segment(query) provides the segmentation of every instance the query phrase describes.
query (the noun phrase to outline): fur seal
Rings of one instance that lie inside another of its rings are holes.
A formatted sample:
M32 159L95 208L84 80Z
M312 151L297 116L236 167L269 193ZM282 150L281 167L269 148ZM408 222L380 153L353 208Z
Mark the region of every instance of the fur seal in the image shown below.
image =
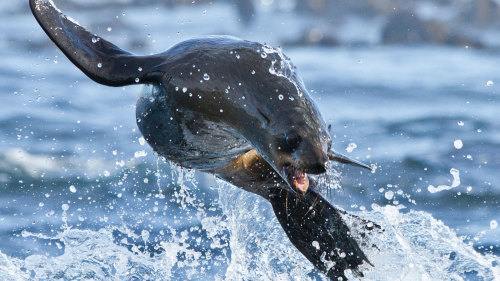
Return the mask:
M35 17L46 33L70 60L90 78L98 83L110 86L122 86L134 84L146 84L145 90L137 102L136 113L138 127L151 147L159 154L182 166L211 173L239 187L262 196L270 202L281 225L293 244L319 269L332 279L345 278L344 269L350 269L359 275L358 266L364 262L369 262L340 216L339 211L320 195L313 180L308 174L320 174L326 171L329 160L370 168L364 164L332 151L327 127L291 61L279 50L257 43L226 36L210 36L182 41L161 54L136 56L89 32L58 10L51 1L30 0L30 7Z

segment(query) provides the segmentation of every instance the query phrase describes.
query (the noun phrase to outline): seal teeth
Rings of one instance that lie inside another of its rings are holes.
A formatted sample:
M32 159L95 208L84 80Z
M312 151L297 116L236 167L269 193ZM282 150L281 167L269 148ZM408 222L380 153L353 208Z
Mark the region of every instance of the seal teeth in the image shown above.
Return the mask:
M294 181L293 181L295 188L299 190L304 193L308 190L309 184L309 180L307 174L302 172L298 170L296 170L296 172L294 176Z
M303 194L305 194L306 193L308 189L310 184L309 179L307 173L305 173L296 168L292 165L286 165L283 171L284 171L286 180L290 188L293 192L299 192Z

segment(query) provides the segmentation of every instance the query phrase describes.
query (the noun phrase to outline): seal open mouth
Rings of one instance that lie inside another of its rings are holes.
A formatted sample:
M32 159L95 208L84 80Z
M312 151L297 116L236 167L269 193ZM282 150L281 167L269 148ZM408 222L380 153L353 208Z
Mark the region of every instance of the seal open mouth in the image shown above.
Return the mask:
M297 190L303 193L307 192L309 185L309 179L307 173L303 172L300 170L291 165L287 165L289 166L284 167L284 172L286 176L287 181L291 187L297 191Z

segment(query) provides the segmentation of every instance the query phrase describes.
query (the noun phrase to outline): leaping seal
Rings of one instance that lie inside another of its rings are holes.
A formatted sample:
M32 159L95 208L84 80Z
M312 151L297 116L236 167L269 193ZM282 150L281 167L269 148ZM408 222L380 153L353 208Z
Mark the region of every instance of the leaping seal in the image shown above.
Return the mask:
M337 209L324 200L316 189L316 184L308 174L320 174L326 171L329 160L370 168L366 165L337 153L331 149L332 142L325 123L291 61L281 51L262 44L225 36L210 36L183 41L162 53L148 56L136 56L89 32L59 11L51 1L30 0L30 6L34 16L47 34L70 60L89 77L98 83L110 86L148 84L137 103L136 114L138 127L151 147L159 154L180 165L211 173L233 184L263 197L271 203L278 220L293 244L319 269L332 279L345 278L344 269L350 269L361 276L357 266L369 261L350 234Z

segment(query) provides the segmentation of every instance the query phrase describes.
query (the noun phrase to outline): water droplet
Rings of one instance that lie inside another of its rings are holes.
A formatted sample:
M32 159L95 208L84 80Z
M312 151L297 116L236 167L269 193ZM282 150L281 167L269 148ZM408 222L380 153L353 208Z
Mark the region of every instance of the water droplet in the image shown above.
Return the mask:
M454 141L454 145L456 149L461 149L463 147L463 143L462 140L458 139Z
M320 250L320 246L318 241L314 241L313 240L312 245L316 250Z
M109 177L110 176L110 172L106 170L103 172L103 174L105 177Z
M69 205L67 204L62 204L61 208L62 208L63 211L67 211L69 209Z
M394 196L394 192L392 191L388 191L384 193L386 194L384 195L387 200L392 200Z
M203 78L206 82L207 81L211 78L210 77L206 72L203 76Z
M240 55L238 54L236 54L236 58L239 59L240 59Z
M486 86L493 86L494 82L490 80L488 82L487 80Z
M251 73L253 75L256 73L255 70L252 70Z
M222 113L223 111L223 109L218 110Z
M69 188L70 192L75 193L77 190L75 186L73 185L72 184Z
M459 121L456 123L460 126L464 126L464 122L463 121Z
M495 220L491 220L490 223L490 229L492 230L497 228L498 226L498 222Z
M278 96L279 100L283 100L284 98L285 97L281 94Z
M102 63L98 63L97 66L99 68L103 67L102 66Z
M95 37L92 37L92 43L96 44L95 43L99 40Z
M135 81L137 83L139 83L140 79L139 78L135 78L134 82Z
M148 154L147 153L145 150L139 150L141 151L137 151L134 153L134 157L137 158L144 157Z
M179 89L179 87L175 87L175 91L178 91Z
M207 10L203 10L203 11L204 16L207 12Z
M266 52L262 52L261 55L262 58L266 58L267 57L267 53Z
M107 29L108 32L111 32L112 30L111 26L110 28L109 26Z
M142 70L142 67L138 67L138 71L141 72L142 72L143 68Z
M187 92L187 88L185 87L183 87L182 90L183 93L186 93Z
M140 137L138 140L141 146L144 146L146 142L145 138L144 137Z
M356 143L352 142L350 143L349 143L346 149L346 151L350 153L355 149L357 148L357 147Z

